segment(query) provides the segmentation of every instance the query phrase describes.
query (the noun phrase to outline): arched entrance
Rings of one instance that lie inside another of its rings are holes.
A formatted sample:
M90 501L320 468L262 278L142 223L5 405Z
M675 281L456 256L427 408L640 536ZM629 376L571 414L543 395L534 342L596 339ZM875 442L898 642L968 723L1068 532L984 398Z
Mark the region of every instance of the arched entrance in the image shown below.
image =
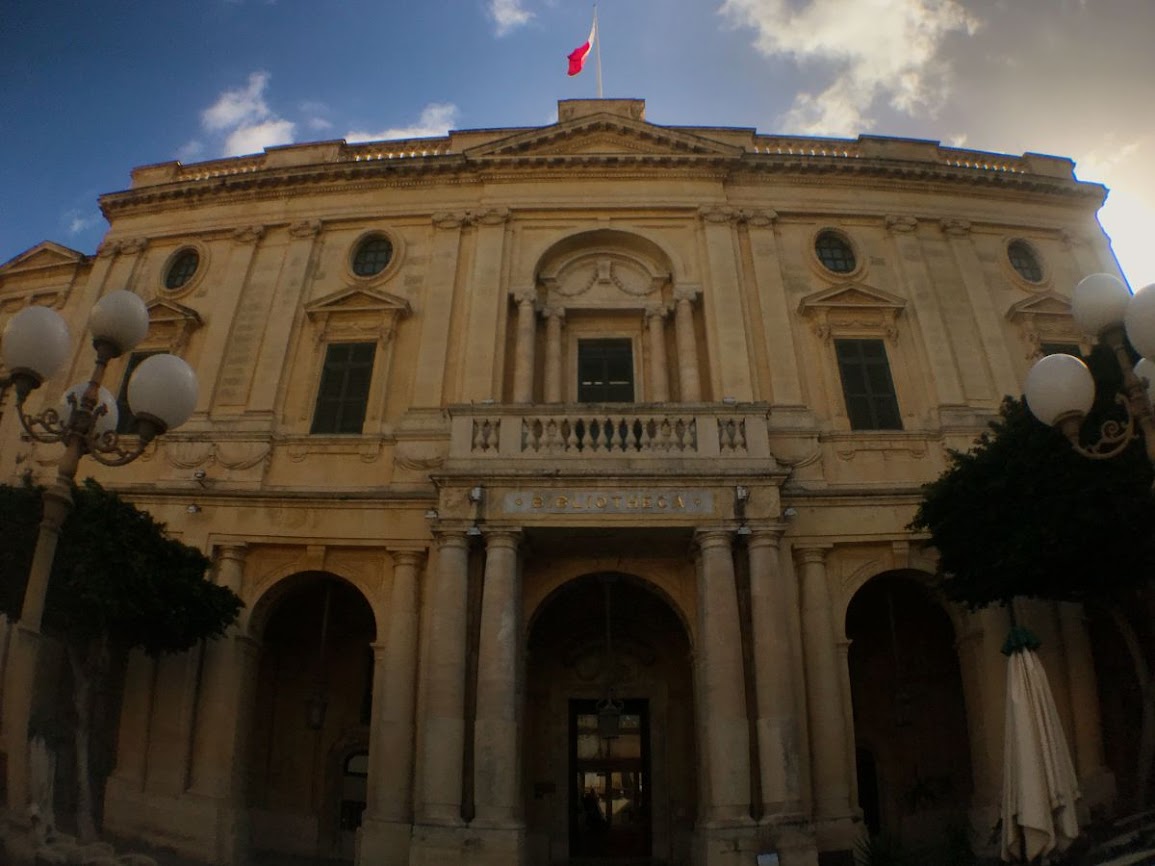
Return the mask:
M333 574L313 572L288 577L256 605L253 614L254 633L263 641L255 702L248 791L254 851L275 856L289 854L324 859L353 860L353 839L363 811L371 701L372 649L376 631L373 611L359 590Z
M566 583L542 604L529 630L526 715L526 812L530 862L546 864L578 859L609 863L648 857L667 862L688 862L696 809L694 729L689 637L680 617L653 586L631 575L599 572ZM608 728L608 709L620 710L616 732Z
M914 573L891 572L871 579L853 596L846 613L846 634L850 641L849 664L858 764L859 801L868 829L899 837L907 847L921 847L941 842L950 829L964 827L972 786L969 740L961 676L950 618Z

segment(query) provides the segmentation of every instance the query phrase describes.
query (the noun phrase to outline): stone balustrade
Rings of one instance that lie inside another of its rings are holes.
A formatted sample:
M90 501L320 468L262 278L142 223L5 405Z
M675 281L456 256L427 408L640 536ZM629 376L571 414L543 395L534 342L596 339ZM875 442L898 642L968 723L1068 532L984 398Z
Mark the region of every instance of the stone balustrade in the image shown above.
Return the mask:
M452 426L450 459L563 459L588 460L687 458L769 458L766 407L752 404L737 406L607 404L603 405L526 406L516 405L453 407L450 411Z

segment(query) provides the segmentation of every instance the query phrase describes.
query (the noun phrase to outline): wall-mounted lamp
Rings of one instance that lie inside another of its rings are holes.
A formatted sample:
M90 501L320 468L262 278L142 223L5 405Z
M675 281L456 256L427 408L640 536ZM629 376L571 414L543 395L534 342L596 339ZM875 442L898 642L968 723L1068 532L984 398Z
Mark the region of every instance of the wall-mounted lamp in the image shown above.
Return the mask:
M468 500L472 503L477 504L481 502L483 498L483 488L480 486L473 486L468 493Z
M199 505L195 503L190 503L186 508L186 512L191 515L201 513L202 509Z
M798 513L797 509L792 506L788 506L788 507L784 509L782 513L784 518L788 519L792 519L797 517Z
M439 518L439 514L436 509L430 508L425 513L425 519L430 520L436 520Z
M466 534L469 536L481 536L482 532L480 528L476 525L472 525L467 529Z
M729 396L724 396L722 399L722 404L730 406L735 405L737 401L736 398Z
M746 486L738 485L735 489L735 494L737 502L747 502L749 499L749 490Z

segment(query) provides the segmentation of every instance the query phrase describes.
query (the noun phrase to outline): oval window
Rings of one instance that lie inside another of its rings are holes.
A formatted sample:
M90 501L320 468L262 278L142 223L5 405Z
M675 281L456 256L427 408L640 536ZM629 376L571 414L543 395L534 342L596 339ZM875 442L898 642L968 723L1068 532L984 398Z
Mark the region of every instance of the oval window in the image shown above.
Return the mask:
M392 258L393 250L391 242L384 235L373 235L362 240L358 245L353 256L352 267L354 274L360 277L370 277L381 273L388 265Z
M856 260L853 249L844 237L834 231L825 231L819 234L815 242L815 251L819 260L825 268L835 273L845 274L853 272L856 267Z
M184 287L194 276L199 266L199 253L194 249L181 250L172 260L165 276L164 286L171 291Z
M1009 262L1013 268L1023 279L1033 283L1040 283L1043 278L1043 272L1039 260L1031 246L1026 241L1017 240L1010 243L1007 250Z

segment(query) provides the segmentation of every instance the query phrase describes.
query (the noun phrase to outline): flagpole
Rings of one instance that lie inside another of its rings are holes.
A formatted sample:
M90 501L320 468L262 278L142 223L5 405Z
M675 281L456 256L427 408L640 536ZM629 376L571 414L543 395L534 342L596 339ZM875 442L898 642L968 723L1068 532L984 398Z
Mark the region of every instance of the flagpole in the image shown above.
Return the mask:
M594 24L596 61L597 95L598 99L603 99L602 73L600 47L600 32L598 27L597 6L595 2L594 7Z

